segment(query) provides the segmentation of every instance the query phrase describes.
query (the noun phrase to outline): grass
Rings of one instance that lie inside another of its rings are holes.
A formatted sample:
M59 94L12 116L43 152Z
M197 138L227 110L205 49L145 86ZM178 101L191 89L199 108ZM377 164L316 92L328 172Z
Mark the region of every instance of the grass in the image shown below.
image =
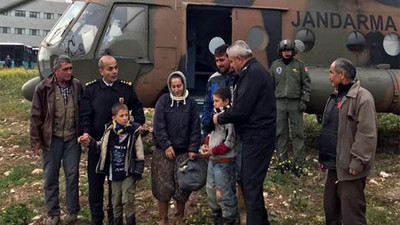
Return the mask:
M0 207L3 212L0 212L0 224L20 224L14 221L5 223L1 218L21 218L20 214L45 216L44 198L42 186L29 187L42 180L42 175L30 175L32 169L41 167L40 158L25 158L29 154L29 120L31 103L23 99L20 93L21 86L30 79L36 76L37 71L33 70L13 69L15 70L2 69L0 73L0 147L0 162L1 166L0 171ZM283 174L273 169L276 165L276 158L272 160L268 173L264 182L264 191L267 196L266 204L269 214L269 219L272 225L295 225L300 224L321 225L325 223L322 199L325 179L326 175L316 170L316 159L318 150L318 140L321 128L314 115L305 115L305 132L307 151L305 170L308 175L299 179L294 176L289 172ZM372 179L377 181L377 185L367 183L366 193L367 199L367 216L368 224L375 225L395 225L400 221L399 185L400 181L400 156L394 153L398 150L400 131L400 117L392 114L378 114L378 153L371 174L367 181ZM151 182L149 169L151 153L154 148L154 141L150 133L144 140L147 169L135 192L140 196L135 203L139 212L146 215L137 215L139 219L139 224L148 225L156 224L158 212L156 202L151 193ZM187 205L186 224L200 225L210 223L211 210L207 205L205 189L194 193L195 198ZM79 225L84 224L90 220L90 212L87 198L88 194L88 188L85 159L87 150L85 147L82 153L80 184L80 194L81 208ZM60 177L61 208L65 211L65 183L62 171ZM146 119L151 129L153 109L146 109ZM24 192L25 198L18 198L10 193L10 189L14 189L18 192ZM378 175L383 171L392 176L384 179ZM9 176L3 175L9 170ZM16 157L9 157L12 153ZM8 213L4 215L4 209ZM171 216L175 210L171 210Z

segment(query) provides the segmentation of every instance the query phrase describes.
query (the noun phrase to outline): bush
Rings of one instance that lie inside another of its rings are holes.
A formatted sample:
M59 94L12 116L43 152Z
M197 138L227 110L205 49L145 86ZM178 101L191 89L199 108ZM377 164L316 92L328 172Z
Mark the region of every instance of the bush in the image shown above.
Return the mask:
M17 203L19 204L13 204L6 208L2 210L2 212L0 215L0 224L5 225L24 225L29 223L33 215L33 213L26 205L22 203Z

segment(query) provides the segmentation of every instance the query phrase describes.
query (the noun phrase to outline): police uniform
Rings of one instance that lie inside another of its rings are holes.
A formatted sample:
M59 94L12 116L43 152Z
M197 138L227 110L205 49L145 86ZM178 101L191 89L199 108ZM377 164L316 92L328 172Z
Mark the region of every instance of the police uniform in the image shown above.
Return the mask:
M131 82L120 80L115 81L112 85L108 85L100 78L86 84L86 88L81 101L80 112L81 124L83 133L87 133L97 141L101 139L107 123L111 121L112 117L111 107L122 100L127 105L129 110L131 110L134 121L143 125L145 122L145 118L142 105L138 99L135 93ZM93 224L101 224L104 217L103 206L104 185L105 174L96 174L96 165L99 160L99 153L93 140L90 143L88 154L88 165L89 201ZM109 204L108 217L112 217L111 209L110 208L111 204Z
M307 69L302 61L301 61L294 58L286 65L282 59L278 59L272 63L270 70L274 77L275 81L275 94L277 109L277 118L276 147L278 162L282 165L288 166L289 164L287 153L288 147L289 123L292 136L293 150L293 167L298 169L303 163L305 154L304 151L304 136L303 113L306 108L306 103L309 102L311 89L310 86L311 81Z

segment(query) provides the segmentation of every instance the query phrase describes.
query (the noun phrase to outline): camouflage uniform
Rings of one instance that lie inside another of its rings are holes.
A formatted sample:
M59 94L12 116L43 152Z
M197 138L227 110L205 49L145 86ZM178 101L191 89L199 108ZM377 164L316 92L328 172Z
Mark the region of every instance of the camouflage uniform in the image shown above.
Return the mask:
M311 81L306 67L305 67L303 62L294 58L286 65L282 59L275 60L270 68L275 80L275 92L277 111L276 153L278 159L279 165L285 164L287 167L289 163L287 153L288 149L289 129L289 123L292 136L293 144L293 168L299 168L296 166L301 166L304 160L304 136L303 113L306 108L306 103L309 102L310 96L310 85Z

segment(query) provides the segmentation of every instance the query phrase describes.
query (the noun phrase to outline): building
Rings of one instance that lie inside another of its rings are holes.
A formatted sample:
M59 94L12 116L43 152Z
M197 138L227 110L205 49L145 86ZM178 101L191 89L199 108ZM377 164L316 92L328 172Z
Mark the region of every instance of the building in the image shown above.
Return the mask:
M0 38L1 42L13 42L22 43L34 47L38 47L65 10L69 4L64 1L36 0L8 11L0 14ZM3 8L14 3L17 0L0 0L0 8Z

